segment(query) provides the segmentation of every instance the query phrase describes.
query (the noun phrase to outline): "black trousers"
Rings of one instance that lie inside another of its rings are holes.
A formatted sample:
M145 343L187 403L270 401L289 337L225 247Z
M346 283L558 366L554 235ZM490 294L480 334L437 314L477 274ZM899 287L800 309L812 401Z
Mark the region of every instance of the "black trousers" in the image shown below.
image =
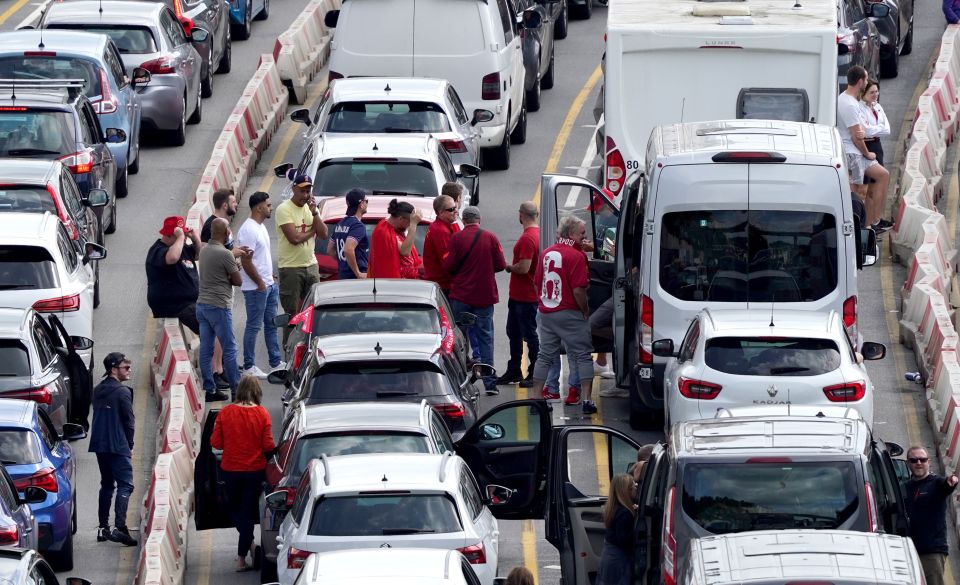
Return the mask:
M98 518L100 527L109 527L109 513L112 499L116 487L116 500L114 505L115 521L114 525L119 528L125 528L129 500L134 488L133 481L132 462L130 456L110 453L96 453L97 460L101 477L101 484L99 492Z
M237 557L246 557L254 540L254 526L259 523L259 496L263 489L263 484L265 480L265 471L242 472L221 470L221 475L226 485L228 502L232 519L239 534L237 553Z

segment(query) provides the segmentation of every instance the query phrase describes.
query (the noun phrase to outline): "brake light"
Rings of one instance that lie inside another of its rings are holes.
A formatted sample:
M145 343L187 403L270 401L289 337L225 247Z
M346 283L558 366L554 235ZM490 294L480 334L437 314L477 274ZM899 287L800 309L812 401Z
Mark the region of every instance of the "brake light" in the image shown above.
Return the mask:
M484 76L482 79L482 83L481 100L499 100L501 96L500 75L498 71Z
M682 377L679 380L679 390L682 396L692 399L712 400L718 396L723 386L714 383Z
M664 523L663 529L661 549L661 561L662 581L663 585L676 585L676 539L674 535L674 499L676 487L675 486L670 489L667 496L666 505L667 517Z
M440 348L441 353L449 354L453 353L455 342L455 336L452 325L442 306L439 309L442 338Z
M28 111L28 108L24 107L14 106L0 106L0 111L14 111L23 112Z
M185 33L189 38L191 32L194 27L194 21L184 15L180 1L177 0L173 2L174 11Z
M626 168L624 159L612 137L606 136L606 163L605 167L606 177L606 188L615 195L619 193L623 185L622 181L626 173Z
M713 162L722 163L782 163L786 161L785 155L775 152L761 152L743 151L741 152L722 152L715 154L712 158Z
M52 185L48 184L47 189L55 205L57 215L68 231L71 240L77 240L79 237L79 231L75 223L67 214L56 193Z
M54 468L44 468L31 475L31 476L14 480L15 487L18 491L22 491L28 487L38 487L50 492L58 492L58 486Z
M72 174L85 174L92 171L94 159L92 149L85 149L85 150L59 157L59 159L69 169Z
M113 96L110 90L110 86L104 69L100 69L99 73L101 88L101 97L99 101L90 101L96 113L101 114L107 114L117 112L119 105L117 99Z
M35 302L32 307L36 311L40 313L63 312L68 312L79 311L80 307L80 294L72 295L42 300Z
M746 460L746 463L751 464L787 464L792 463L792 459L788 457L751 457Z
M879 532L878 517L877 511L875 508L875 499L872 486L868 481L865 485L866 503L868 524L870 532Z
M843 323L848 336L852 343L856 343L857 304L857 299L856 294L847 298L843 304Z
M340 79L344 77L341 73L331 70L328 73L328 82L331 82L337 79Z
M296 370L300 365L307 352L307 347L306 343L300 343L295 346L294 350L293 359L293 369Z
M141 64L141 66L152 74L171 74L176 73L174 62L175 56L168 54L162 54L161 56Z
M482 542L477 544L456 549L463 554L470 564L486 564L486 559L484 546Z
M641 320L640 327L639 364L653 364L652 344L653 339L653 302L651 298L645 295L641 295Z
M457 419L463 419L466 413L462 403L458 402L451 403L446 403L433 405L434 410L443 417Z
M287 569L301 569L304 563L309 556L311 552L301 550L294 547L289 548L287 558Z
M27 57L56 57L57 53L54 51L24 51L23 55Z
M866 391L866 383L862 380L858 380L824 387L823 391L828 400L832 402L843 402L858 401L864 398Z
M286 492L286 507L292 507L295 499L297 491L295 487L281 487L276 489L278 491L282 491Z
M46 386L38 388L5 392L2 395L3 398L27 400L33 401L41 404L48 405L52 404L52 398L53 392L49 386Z
M19 543L19 533L17 525L0 527L0 545L15 545Z
M463 141L455 139L444 139L439 141L448 153L463 153L467 152L466 146Z

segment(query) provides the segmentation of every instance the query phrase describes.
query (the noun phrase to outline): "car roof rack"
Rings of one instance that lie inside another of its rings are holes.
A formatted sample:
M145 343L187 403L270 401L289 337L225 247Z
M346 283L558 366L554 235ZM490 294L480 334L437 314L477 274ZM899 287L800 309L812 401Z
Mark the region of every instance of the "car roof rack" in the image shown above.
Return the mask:
M86 83L85 79L39 79L25 80L5 78L0 78L0 100L9 88L11 95L11 99L16 99L16 91L19 89L30 90L25 93L36 93L38 90L43 91L51 91L66 90L67 94L72 98L81 93Z

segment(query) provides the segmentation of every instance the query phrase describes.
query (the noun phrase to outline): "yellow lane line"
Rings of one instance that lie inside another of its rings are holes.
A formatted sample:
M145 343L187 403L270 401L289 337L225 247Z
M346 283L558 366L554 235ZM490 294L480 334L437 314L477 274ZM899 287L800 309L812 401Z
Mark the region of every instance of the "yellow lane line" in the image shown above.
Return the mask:
M0 15L0 24L2 24L8 20L11 16L19 11L23 6L27 4L29 0L19 0L11 6L5 11Z

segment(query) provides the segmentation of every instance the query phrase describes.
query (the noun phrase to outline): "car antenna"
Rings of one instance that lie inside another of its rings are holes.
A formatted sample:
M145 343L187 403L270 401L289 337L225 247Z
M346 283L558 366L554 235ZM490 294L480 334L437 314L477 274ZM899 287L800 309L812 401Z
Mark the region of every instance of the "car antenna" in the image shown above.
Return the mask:
M374 151L378 151L379 149L376 143L375 143L372 150Z
M43 30L44 19L46 8L41 12L39 26L39 36L40 36L38 45L38 49L42 51L45 47L43 40Z
M773 316L774 312L774 300L775 299L771 298L771 310L769 327L775 327L774 318Z
M387 92L388 93L392 91L391 87L390 86L388 82L383 91Z
M379 356L382 351L383 347L379 344L379 340L373 349L378 356Z
M377 294L376 276L373 279L373 288L372 292L375 298ZM375 299L374 299L375 301L377 300Z
M101 17L102 17L103 11L102 4L102 0L99 0L98 10Z

